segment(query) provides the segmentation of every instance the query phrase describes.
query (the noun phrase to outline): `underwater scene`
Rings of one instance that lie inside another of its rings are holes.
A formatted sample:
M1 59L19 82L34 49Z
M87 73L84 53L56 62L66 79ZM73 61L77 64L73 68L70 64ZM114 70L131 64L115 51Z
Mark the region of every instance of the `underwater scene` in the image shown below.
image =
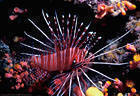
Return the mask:
M140 26L140 0L39 0L6 0L0 0L1 13L6 13L6 18L9 22L2 29L0 33L0 96L140 96ZM3 7L7 7L5 11Z

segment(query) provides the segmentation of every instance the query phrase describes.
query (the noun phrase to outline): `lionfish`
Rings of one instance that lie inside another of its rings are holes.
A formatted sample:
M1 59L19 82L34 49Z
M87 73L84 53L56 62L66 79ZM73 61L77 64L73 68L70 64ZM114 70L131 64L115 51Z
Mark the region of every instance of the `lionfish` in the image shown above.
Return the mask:
M96 58L109 53L120 49L126 47L124 46L120 47L116 49L97 55L100 52L114 43L121 39L125 36L130 33L132 29L128 31L124 34L112 42L100 49L94 53L89 54L89 50L92 48L89 44L89 38L91 38L95 37L95 33L93 32L88 32L91 23L89 23L85 28L83 23L80 23L78 28L78 18L75 14L73 17L70 13L67 19L63 18L65 17L63 14L60 21L57 14L55 10L55 15L53 19L54 23L54 26L50 21L50 16L42 10L42 15L49 29L51 34L51 38L40 28L35 23L35 22L30 19L27 20L41 33L37 35L43 36L42 35L47 39L39 40L40 39L34 37L26 32L25 33L26 36L45 47L45 49L43 49L43 47L39 48L28 44L23 43L19 43L22 45L32 50L38 51L39 54L27 53L21 53L21 54L30 56L30 60L35 67L38 67L48 72L49 73L53 72L57 72L59 74L54 77L53 83L50 87L50 91L53 91L49 93L51 96L55 95L57 96L61 96L65 94L66 93L70 96L72 95L72 87L73 81L76 77L77 81L77 86L79 86L82 96L86 96L85 95L82 89L81 82L86 86L86 80L85 80L81 77L81 73L82 74L96 87L101 90L103 90L104 89L98 87L88 75L88 74L84 71L89 70L98 74L99 74L108 79L115 82L119 80L118 79L114 79L90 67L89 65L94 64L99 64L120 65L125 65L130 63L126 62L128 63L117 63L97 62L93 62L95 58ZM101 37L97 37L96 43L100 38L101 40ZM48 41L50 41L45 43L46 40ZM55 28L52 27L56 26L55 27ZM81 34L79 33L82 32Z

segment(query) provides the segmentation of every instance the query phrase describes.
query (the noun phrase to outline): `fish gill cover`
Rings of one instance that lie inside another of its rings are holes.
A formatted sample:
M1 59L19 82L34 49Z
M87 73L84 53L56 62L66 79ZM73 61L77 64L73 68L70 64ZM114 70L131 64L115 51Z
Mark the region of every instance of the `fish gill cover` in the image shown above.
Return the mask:
M84 0L62 1L64 0L35 1L30 4L27 0L20 1L12 0L8 2L8 31L3 33L1 36L0 49L1 54L0 63L0 87L2 95L14 95L18 94L23 95L33 95L66 96L124 96L122 95L130 96L139 96L140 93L138 84L139 84L137 77L139 73L140 67L140 55L139 51L140 47L140 32L139 7L135 10L135 2L139 2L136 5L140 2L138 1L131 3L131 1L100 1ZM41 6L35 7L40 4Z

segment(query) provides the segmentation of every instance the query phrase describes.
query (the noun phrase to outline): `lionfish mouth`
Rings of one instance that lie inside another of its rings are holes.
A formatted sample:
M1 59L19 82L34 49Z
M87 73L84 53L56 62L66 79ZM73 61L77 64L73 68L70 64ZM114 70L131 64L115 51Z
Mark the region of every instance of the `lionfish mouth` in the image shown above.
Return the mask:
M72 70L74 70L83 66L85 64L83 62L79 62L81 63L72 64Z

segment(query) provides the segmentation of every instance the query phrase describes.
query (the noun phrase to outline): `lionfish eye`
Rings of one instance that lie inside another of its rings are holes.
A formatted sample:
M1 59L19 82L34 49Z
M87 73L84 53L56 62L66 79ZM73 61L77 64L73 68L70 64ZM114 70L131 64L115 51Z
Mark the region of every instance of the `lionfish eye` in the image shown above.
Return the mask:
M73 61L73 64L77 63L76 62L75 58Z

